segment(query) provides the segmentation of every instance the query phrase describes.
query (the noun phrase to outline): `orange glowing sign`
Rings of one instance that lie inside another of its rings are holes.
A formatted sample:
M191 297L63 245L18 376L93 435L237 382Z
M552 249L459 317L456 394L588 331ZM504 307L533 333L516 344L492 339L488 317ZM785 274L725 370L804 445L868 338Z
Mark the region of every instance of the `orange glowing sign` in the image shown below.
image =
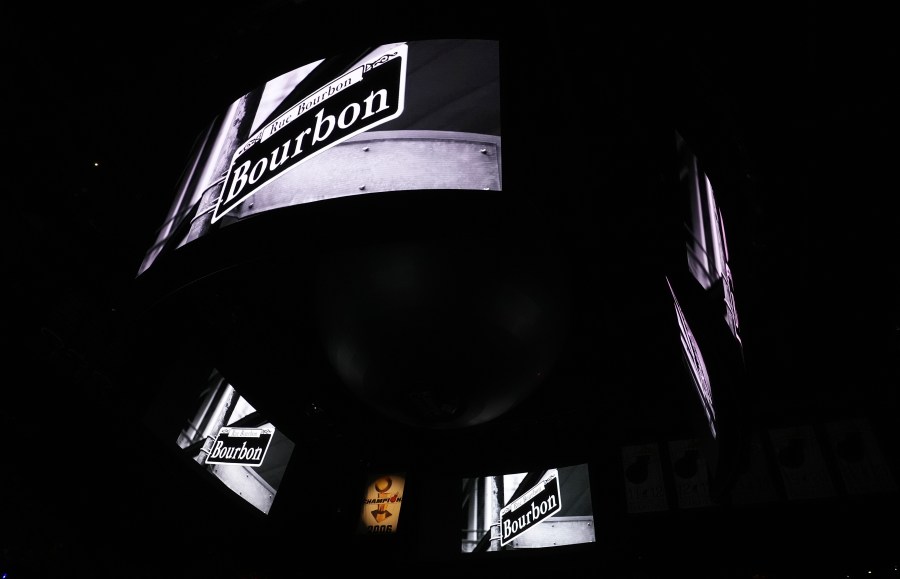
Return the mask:
M360 529L362 533L392 533L396 532L401 508L406 477L402 474L391 474L389 475L379 475L371 479L367 486L361 512Z

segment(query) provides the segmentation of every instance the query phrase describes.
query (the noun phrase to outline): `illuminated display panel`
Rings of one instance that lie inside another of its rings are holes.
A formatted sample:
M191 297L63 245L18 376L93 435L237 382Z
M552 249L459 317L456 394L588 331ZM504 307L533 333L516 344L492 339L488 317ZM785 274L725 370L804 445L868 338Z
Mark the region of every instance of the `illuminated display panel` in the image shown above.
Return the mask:
M716 201L712 185L704 171L700 168L700 163L681 136L676 134L677 147L682 167L680 177L688 202L688 212L684 223L687 235L686 243L688 267L691 274L706 291L721 280L723 287L723 298L725 302L725 318L733 335L739 346L741 342L737 309L735 303L732 274L729 264L728 248L725 232L724 219Z
M235 222L267 211L342 197L392 191L431 190L502 190L500 123L499 43L495 40L449 39L402 42L380 45L360 56L331 56L302 65L245 94L213 120L199 139L183 174L167 217L138 272L146 271L160 255Z
M588 464L579 464L530 472L503 474L462 479L462 530L461 553L469 553L544 548L596 542Z
M153 425L157 433L211 475L216 482L221 484L264 514L270 512L295 446L294 442L266 419L217 372L213 371L205 387L197 398L195 408L185 408L181 431L171 432L157 424Z
M684 363L688 370L703 408L712 437L717 438L717 423L716 412L709 375L706 364L697 342L684 314L669 280L667 279L673 300L678 325Z
M370 476L367 482L362 504L358 527L358 532L362 534L391 534L397 532L404 495L406 479L405 473L391 473Z

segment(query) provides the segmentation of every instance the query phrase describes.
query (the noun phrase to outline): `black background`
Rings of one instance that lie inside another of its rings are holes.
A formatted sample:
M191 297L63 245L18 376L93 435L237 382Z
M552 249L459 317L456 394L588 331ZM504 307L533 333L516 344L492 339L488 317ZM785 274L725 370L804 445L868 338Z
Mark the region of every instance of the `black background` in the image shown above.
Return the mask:
M503 39L505 180L513 188L529 181L522 171L537 161L577 168L540 184L554 216L564 224L572 263L585 264L581 279L627 279L595 302L578 297L583 332L572 337L556 375L568 378L571 390L554 389L499 424L533 446L529 453L572 463L591 458L596 496L599 551L571 553L572 560L610 576L857 576L870 567L885 577L898 562L897 493L796 504L785 500L747 513L725 509L633 519L622 513L617 445L683 436L695 401L670 360L669 337L653 324L670 314L653 277L654 215L645 196L661 177L652 152L671 125L681 128L708 164L729 227L737 298L754 390L747 405L754 422L764 428L862 416L871 422L897 479L898 285L896 189L896 36L885 8L863 3L847 8L825 3L596 7L563 2L535 9L486 3L356 5L312 1L118 5L3 5L6 133L3 268L7 292L2 349L8 354L0 410L5 441L0 473L0 561L13 577L272 577L361 568L377 557L422 572L496 573L504 567L492 561L435 564L417 556L429 533L374 545L353 539L350 532L367 468L385 462L383 440L350 426L355 404L336 396L323 414L296 427L297 458L317 467L294 474L293 488L308 489L310 517L260 519L198 476L143 428L140 419L170 361L189 359L197 345L175 335L147 335L129 312L136 271L165 214L194 140L214 115L247 90L297 65L344 49L345 43L482 36ZM415 482L458 470L505 466L491 428L449 433L413 433L393 460L410 473L406 507L413 507ZM242 550L217 538L231 531L246 532ZM590 334L596 319L605 319L603 334ZM570 560L546 559L548 572ZM613 361L597 353L608 347L617 354ZM597 195L565 195L586 188Z

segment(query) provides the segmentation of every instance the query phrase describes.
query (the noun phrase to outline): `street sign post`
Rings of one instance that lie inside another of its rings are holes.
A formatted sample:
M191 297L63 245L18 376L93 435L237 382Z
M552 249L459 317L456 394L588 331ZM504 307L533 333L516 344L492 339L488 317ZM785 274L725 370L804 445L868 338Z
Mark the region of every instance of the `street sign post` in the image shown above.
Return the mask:
M362 132L402 115L404 107L407 44L400 44L389 48L369 62L363 63L310 94L276 119L263 127L236 152L212 216L212 223L216 222L265 184L291 168Z
M221 427L205 462L211 464L241 465L258 467L262 465L274 432L273 430L261 428L241 428Z
M506 545L522 534L532 529L561 509L561 500L558 471L550 468L539 483L509 504L501 509L500 518L501 546Z

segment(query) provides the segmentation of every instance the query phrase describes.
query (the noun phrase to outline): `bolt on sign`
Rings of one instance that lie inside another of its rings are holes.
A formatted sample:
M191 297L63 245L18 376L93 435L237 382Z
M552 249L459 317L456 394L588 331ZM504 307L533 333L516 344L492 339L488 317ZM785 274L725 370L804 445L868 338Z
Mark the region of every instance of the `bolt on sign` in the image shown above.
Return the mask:
M210 464L241 465L257 467L262 465L275 430L264 428L242 428L222 427L213 443L205 463Z
M541 522L553 515L562 508L558 473L557 469L549 469L540 482L509 504L501 509L500 518L501 546L506 545L524 533L534 528Z
M213 224L251 195L260 187L288 170L357 134L393 119L402 114L404 106L407 54L407 44L389 46L380 54L375 54L372 59L334 79L305 97L277 118L260 129L235 152L220 196L211 219Z
M361 513L361 532L366 534L385 533L392 533L396 532L401 508L405 483L405 477L402 473L376 476L367 486Z

